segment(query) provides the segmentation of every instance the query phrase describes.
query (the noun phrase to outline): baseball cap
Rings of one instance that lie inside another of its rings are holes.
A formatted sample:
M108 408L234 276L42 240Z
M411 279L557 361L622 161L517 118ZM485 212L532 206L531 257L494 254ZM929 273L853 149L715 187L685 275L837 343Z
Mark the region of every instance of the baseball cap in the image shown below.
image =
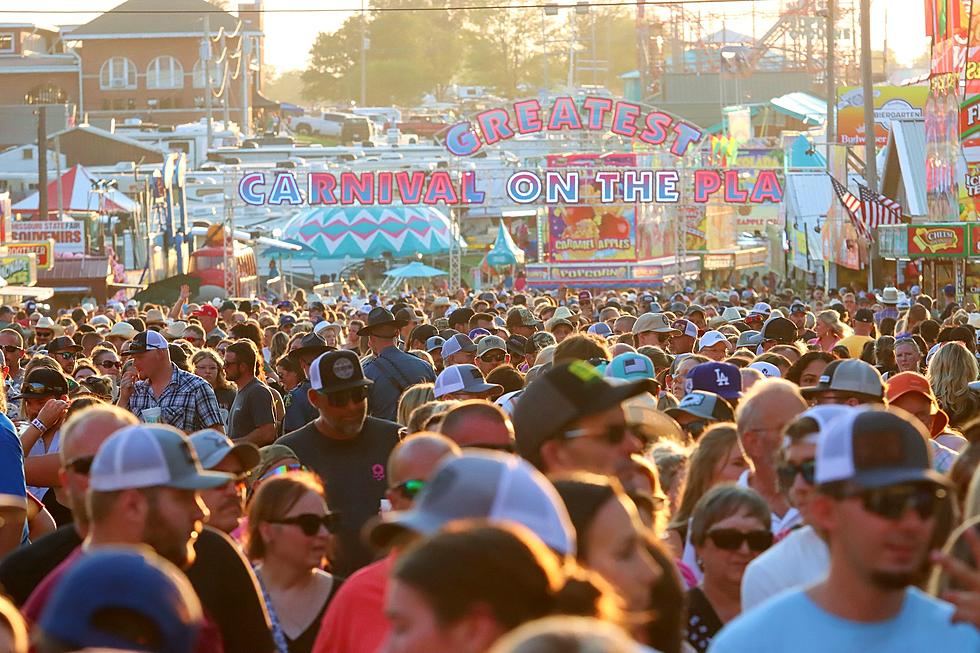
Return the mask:
M881 375L876 368L862 360L856 359L833 360L824 370L816 386L801 388L801 393L806 399L823 392L832 391L838 391L852 393L881 400L884 395L884 386Z
M614 357L605 368L604 377L613 378L629 381L655 378L654 364L650 358L640 353L626 352Z
M665 413L675 419L681 413L686 413L706 420L719 421L734 421L734 411L731 405L723 398L716 393L698 390L687 392L676 407L667 409Z
M483 518L491 521L514 522L526 527L551 549L562 555L575 555L575 533L564 504L550 482L527 462L516 456L490 451L466 451L462 456L450 459L439 466L416 500L412 510L383 513L366 527L367 537L374 546L384 547L400 534L410 532L426 535L434 533L450 522L462 519Z
M507 344L502 337L501 339L499 336L487 335L477 343L477 356L481 357L486 353L493 350L498 350L507 353Z
M874 313L871 309L865 308L860 308L855 312L854 321L858 322L867 323L874 323Z
M204 471L186 436L179 430L171 426L162 424L140 424L122 428L109 437L100 447L94 458L90 472L90 487L94 490L104 492L160 486L181 489L209 489L224 485L235 477L228 474Z
M57 325L53 319L47 316L41 316L35 325L35 330L40 329L52 330L56 328Z
M478 350L476 346L466 334L456 334L447 339L443 346L441 354L444 359L457 353L462 352L474 353Z
M646 379L615 385L609 382L595 367L584 361L576 360L552 367L528 384L514 412L513 420L518 451L525 458L536 457L542 444L560 434L565 426L583 417L604 411L640 393L655 391L656 385L652 380Z
M129 340L133 338L137 333L136 327L129 323L124 321L114 324L105 336L106 338L119 337Z
M800 301L794 301L790 307L790 313L806 313L807 309L806 305Z
M372 385L373 381L364 377L363 370L356 353L348 350L327 351L317 357L310 366L309 380L311 384L311 388L323 394Z
M447 315L450 325L461 323L468 324L469 321L475 313L471 308L464 307L462 308L458 308Z
M214 306L210 304L204 304L197 310L191 313L191 316L198 317L209 317L217 320L219 314L218 309Z
M427 342L429 338L435 336L439 333L433 324L419 324L411 330L409 337L409 343L416 341ZM428 352L428 347L426 349Z
M758 361L748 365L748 368L758 370L765 378L781 378L781 373L778 367L770 363L762 361Z
M510 310L507 315L506 322L506 327L511 328L514 326L536 326L540 324L540 321L536 319L532 312L524 306L519 306Z
M684 319L679 319L674 321L671 326L673 330L679 332L680 335L697 338L698 334L698 327L691 321Z
M492 335L490 331L484 328L476 327L478 328L471 329L467 334L470 339L475 341L478 337L483 336L487 336Z
M435 335L427 339L425 343L425 351L430 352L439 349L440 353L445 343L445 339L437 335Z
M163 335L156 331L149 330L138 333L130 342L127 354L140 354L155 350L165 349L169 349L169 343Z
M30 398L36 398L67 395L69 391L69 386L66 377L59 371L46 367L36 367L25 377L20 387L20 393L10 397L11 399Z
M587 330L587 333L600 336L600 337L607 338L613 334L612 329L604 322L600 322L595 324L590 325Z
M914 417L902 409L879 406L863 406L843 414L829 422L819 433L815 461L815 482L819 485L842 481L849 481L864 488L873 488L909 482L924 481L947 485L946 477L932 470L928 434Z
M543 349L549 346L557 344L557 342L552 333L540 331L533 334L531 338L528 339L525 350L525 354L534 354Z
M591 301L593 297L591 292L587 290L583 290L578 294L578 298L579 302Z
M750 311L748 315L757 315L768 316L772 311L770 304L763 302L757 302Z
M191 434L188 438L204 469L211 469L222 462L229 455L236 457L245 470L250 470L259 464L260 457L258 447L247 441L234 442L224 434L214 429L205 429Z
M935 401L935 395L927 378L921 374L910 371L899 373L889 377L886 386L886 398L889 402L893 401L906 394L913 393L917 393L922 395Z
M698 352L708 347L714 346L719 343L725 343L727 348L730 344L725 335L718 331L708 331L701 336L698 347Z
M772 340L782 343L787 344L795 342L798 338L798 331L796 325L786 317L774 317L765 323L761 331L761 341Z
M434 397L437 399L447 394L460 392L475 393L482 393L494 391L501 394L504 388L497 384L486 383L485 378L481 370L474 365L468 364L456 364L447 367L437 376L434 387Z
M528 343L528 339L523 336L516 334L511 334L506 341L509 353L513 356L520 357L524 356Z
M705 308L698 304L691 304L685 312L685 315L692 315L698 313L705 314Z
M634 323L632 330L633 335L649 331L660 333L669 333L680 334L681 330L676 325L676 321L674 326L670 325L666 316L662 313L645 313L640 315Z
M100 647L124 650L152 650L161 653L184 653L193 649L203 622L202 606L188 578L171 563L151 551L119 546L98 549L86 554L70 567L55 588L38 622L39 628L48 636L65 644L72 650ZM140 638L150 634L139 630L151 630L159 641L151 648ZM124 622L145 623L144 629L118 626ZM112 620L99 617L110 613L118 617Z
M689 371L685 382L687 392L698 390L712 392L727 400L741 398L741 376L739 368L732 364L712 361L699 364Z
M761 332L756 330L747 330L740 333L736 344L736 348L748 347L750 348L759 345L762 341Z
M280 315L279 320L279 326L291 326L296 324L296 317L291 314L285 313Z

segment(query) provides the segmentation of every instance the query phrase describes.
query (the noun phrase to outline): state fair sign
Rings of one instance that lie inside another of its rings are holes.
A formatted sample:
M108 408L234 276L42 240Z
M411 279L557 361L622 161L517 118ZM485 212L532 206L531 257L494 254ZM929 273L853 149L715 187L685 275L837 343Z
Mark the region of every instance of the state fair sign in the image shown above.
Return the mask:
M546 107L535 99L517 101L505 107L489 109L474 116L473 121L460 121L444 131L444 147L454 156L462 158L477 155L484 147L520 136L546 133L607 131L632 143L636 147L658 147L679 159L698 150L706 135L703 130L670 114L612 98L587 96L580 101L571 97L557 97ZM455 177L447 170L424 171L309 172L304 189L292 171L277 172L269 180L261 170L247 173L239 180L238 194L247 205L425 205L467 206L485 204L488 191L476 171L464 171ZM519 170L510 175L503 190L511 202L522 205L578 205L585 201L580 191L586 187L596 188L594 202L601 204L665 203L676 204L689 199L680 197L687 189L678 169L634 169L554 170ZM762 204L782 202L782 190L775 170L759 170L750 188L741 183L739 169L694 169L689 200L701 205L716 199L731 204Z
M15 221L11 223L11 240L17 242L35 242L51 239L55 242L54 249L56 255L73 254L85 254L85 230L83 221L74 220L50 221Z

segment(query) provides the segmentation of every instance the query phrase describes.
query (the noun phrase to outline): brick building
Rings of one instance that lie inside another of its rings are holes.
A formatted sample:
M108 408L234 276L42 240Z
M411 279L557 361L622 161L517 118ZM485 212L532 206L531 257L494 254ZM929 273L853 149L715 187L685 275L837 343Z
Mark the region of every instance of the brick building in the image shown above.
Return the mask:
M76 53L65 51L58 28L16 23L0 23L0 105L16 105L39 102L51 104L77 104L80 80L79 73L80 60Z

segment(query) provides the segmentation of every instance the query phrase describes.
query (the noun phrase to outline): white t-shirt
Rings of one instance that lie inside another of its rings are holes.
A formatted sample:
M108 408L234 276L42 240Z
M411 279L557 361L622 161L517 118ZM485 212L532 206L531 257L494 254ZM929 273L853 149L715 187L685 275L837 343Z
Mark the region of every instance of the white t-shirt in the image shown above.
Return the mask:
M802 523L802 515L795 507L790 507L784 515L780 516L772 512L771 517L772 522L771 529L772 533L777 536L790 531ZM749 478L750 470L746 469L742 473L738 478L737 485L741 487L751 487L749 483Z
M748 611L785 590L806 587L825 576L829 567L829 551L827 545L809 525L792 532L784 539L750 562L743 575L741 589L742 611Z
M902 653L949 652L963 653L980 651L980 634L972 625L951 623L953 606L929 596L916 588L907 588L902 608L892 619L867 623L845 619L827 612L813 602L803 590L790 591L729 622L712 640L708 653L866 653L873 652Z

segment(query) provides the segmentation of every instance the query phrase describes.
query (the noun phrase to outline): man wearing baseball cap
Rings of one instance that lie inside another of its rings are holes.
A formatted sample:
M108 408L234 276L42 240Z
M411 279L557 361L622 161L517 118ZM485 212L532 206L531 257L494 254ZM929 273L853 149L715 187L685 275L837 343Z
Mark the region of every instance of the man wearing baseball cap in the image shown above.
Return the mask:
M511 333L520 335L529 339L533 336L541 322L535 318L533 313L526 306L516 306L507 313L506 320L506 327Z
M651 345L666 348L673 337L682 335L678 329L672 327L663 313L644 313L637 318L631 329L636 347Z
M503 387L497 384L488 384L479 367L474 365L463 364L447 366L439 375L434 385L434 398L441 400L450 400L485 399L491 402L503 393Z
M498 367L510 364L511 358L507 348L507 342L501 337L492 335L481 338L477 345L476 357L474 363L486 377L492 371Z
M948 415L939 406L928 379L924 376L915 372L902 372L889 378L886 385L885 397L889 406L900 408L915 416L929 434L935 470L945 473L949 471L956 459L957 453L969 443L962 435L947 430L949 423Z
M139 333L130 343L128 354L134 358L134 366L124 374L120 382L120 391L116 404L129 410L143 421L150 419L172 425L186 433L210 428L225 432L219 405L211 385L200 377L179 368L171 361L169 344L162 334L149 330Z
M829 404L845 404L853 406L872 403L884 403L884 385L880 372L871 365L862 360L855 359L833 360L821 374L817 385L800 389L803 396L814 405Z
M457 333L446 339L441 351L441 357L444 367L459 364L474 364L474 360L477 354L477 347L467 334Z
M694 323L689 320L683 319L679 319L674 321L671 327L678 332L670 338L669 345L670 353L677 355L685 353L692 353L699 333L698 327Z
M867 308L861 308L854 313L853 318L850 323L854 333L842 339L837 344L847 347L851 358L860 358L866 343L871 342L875 340L875 317L873 311Z
M684 395L677 407L668 409L663 412L676 420L683 430L694 440L698 440L704 431L712 424L720 422L729 422L734 421L734 412L730 404L724 399L715 393L698 390L694 390Z
M761 341L762 351L766 352L778 345L783 344L791 345L798 340L798 330L796 325L792 321L787 318L781 317L773 317L764 324L760 333Z
M697 350L701 355L705 356L714 361L719 362L723 361L729 354L732 349L732 347L725 335L718 331L708 331L702 335L698 341Z
M204 330L206 335L206 339L210 337L217 329L219 313L217 308L211 304L205 303L199 309L191 313L191 317L197 318Z
M339 532L340 550L332 568L336 574L346 576L373 560L370 552L359 539L360 529L369 518L376 514L387 487L385 469L386 460L399 439L400 428L398 424L368 415L368 390L376 382L366 378L356 353L344 350L327 352L316 359L310 367L309 401L318 410L318 417L307 425L280 438L277 442L292 449L301 463L319 475L329 489L331 503L343 516Z
M648 379L614 385L608 382L597 369L585 361L578 360L554 366L534 380L521 395L513 414L516 442L519 454L545 473L564 471L586 471L610 475L629 463L631 454L640 452L643 443L627 428L622 402L641 393L655 391L655 383Z
M852 650L973 651L980 649L980 635L973 625L953 622L953 607L916 589L929 572L928 559L937 526L937 516L949 490L945 477L932 470L926 433L908 413L899 409L864 408L841 415L820 431L815 460L816 493L808 510L815 527L826 535L831 558L827 576L811 587L788 591L733 620L712 640L712 653L758 650L799 653Z
M189 440L202 466L206 470L221 472L230 475L228 482L218 487L201 491L201 497L209 512L208 525L230 534L239 526L244 513L246 474L259 464L260 457L258 448L250 442L241 442L235 443L225 435L217 431L208 429L190 435Z

